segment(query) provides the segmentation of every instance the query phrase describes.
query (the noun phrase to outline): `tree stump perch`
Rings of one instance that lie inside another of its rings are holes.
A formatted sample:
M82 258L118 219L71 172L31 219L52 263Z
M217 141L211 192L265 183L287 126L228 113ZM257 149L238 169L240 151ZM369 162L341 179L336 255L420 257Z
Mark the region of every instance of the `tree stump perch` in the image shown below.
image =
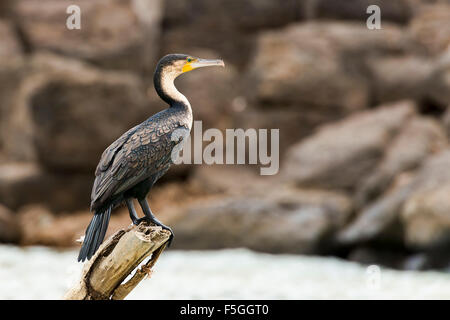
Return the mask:
M124 230L120 230L103 242L93 257L84 265L80 281L65 294L64 299L69 300L120 300L125 298L137 285L146 276L150 274L152 268L165 248L171 234L167 231L158 226L150 226L146 222L142 222L139 226L132 226ZM140 264L143 261L151 255L149 261L140 267L131 278L124 282Z

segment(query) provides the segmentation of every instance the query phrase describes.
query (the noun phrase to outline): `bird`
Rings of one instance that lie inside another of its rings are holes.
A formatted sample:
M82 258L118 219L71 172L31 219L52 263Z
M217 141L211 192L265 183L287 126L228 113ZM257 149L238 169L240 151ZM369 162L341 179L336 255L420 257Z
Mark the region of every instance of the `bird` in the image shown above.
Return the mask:
M173 233L170 227L166 226L155 217L147 201L147 195L157 180L163 176L174 162L172 151L179 146L187 135L175 135L178 131L189 133L192 127L193 117L191 106L187 98L175 87L174 80L182 74L203 67L219 66L224 67L224 62L220 59L204 59L184 54L168 54L161 58L157 64L153 77L154 87L160 98L169 106L127 131L103 151L95 172L95 178L92 189L90 209L93 213L93 217L87 228L79 254L78 261L90 260L101 244L105 236L112 210L125 202L133 224L138 225L145 220L170 231L171 235L168 241L169 246L173 239ZM133 200L137 200L144 214L144 218L138 218L134 205Z

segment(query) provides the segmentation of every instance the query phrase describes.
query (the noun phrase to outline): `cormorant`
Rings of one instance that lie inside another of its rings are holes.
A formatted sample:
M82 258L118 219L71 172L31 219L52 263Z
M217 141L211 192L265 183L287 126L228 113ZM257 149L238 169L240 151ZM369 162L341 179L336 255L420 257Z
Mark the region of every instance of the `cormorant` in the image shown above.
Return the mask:
M211 66L224 66L223 61L202 59L183 54L170 54L165 56L158 62L154 75L154 83L155 89L161 99L169 104L168 108L152 116L142 123L130 129L108 147L103 153L95 171L95 179L91 195L91 210L95 214L86 230L85 237L77 261L83 261L92 257L104 239L112 209L122 202L126 203L133 223L137 225L144 219L170 231L169 245L173 238L172 230L160 222L153 214L146 199L147 194L158 179L165 174L173 162L171 155L174 148L181 140L173 139L172 134L177 128L190 131L193 119L191 107L188 99L175 88L174 81L179 75L197 68ZM139 220L133 204L133 199L137 199L145 216Z

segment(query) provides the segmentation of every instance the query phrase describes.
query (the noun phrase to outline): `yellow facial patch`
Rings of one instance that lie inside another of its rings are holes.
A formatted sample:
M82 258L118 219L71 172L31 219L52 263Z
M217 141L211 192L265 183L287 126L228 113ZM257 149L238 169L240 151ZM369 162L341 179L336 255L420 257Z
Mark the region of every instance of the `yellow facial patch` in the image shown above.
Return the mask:
M192 70L193 70L193 68L190 62L188 62L183 66L182 71L183 72L188 72Z

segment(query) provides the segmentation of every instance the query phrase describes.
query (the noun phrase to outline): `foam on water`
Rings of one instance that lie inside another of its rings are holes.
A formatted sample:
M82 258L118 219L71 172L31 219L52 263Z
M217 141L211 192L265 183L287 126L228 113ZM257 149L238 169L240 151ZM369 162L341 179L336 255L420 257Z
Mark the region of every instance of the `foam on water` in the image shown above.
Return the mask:
M434 272L414 272L396 271L375 267L368 268L360 265L332 258L311 257L292 255L273 255L258 253L243 249L232 249L215 251L166 251L159 260L150 279L142 281L138 287L130 294L129 299L371 299L375 298L392 299L450 299L450 274ZM0 299L59 299L78 278L82 265L76 262L77 251L59 251L42 247L33 247L23 248L2 245L0 249Z

